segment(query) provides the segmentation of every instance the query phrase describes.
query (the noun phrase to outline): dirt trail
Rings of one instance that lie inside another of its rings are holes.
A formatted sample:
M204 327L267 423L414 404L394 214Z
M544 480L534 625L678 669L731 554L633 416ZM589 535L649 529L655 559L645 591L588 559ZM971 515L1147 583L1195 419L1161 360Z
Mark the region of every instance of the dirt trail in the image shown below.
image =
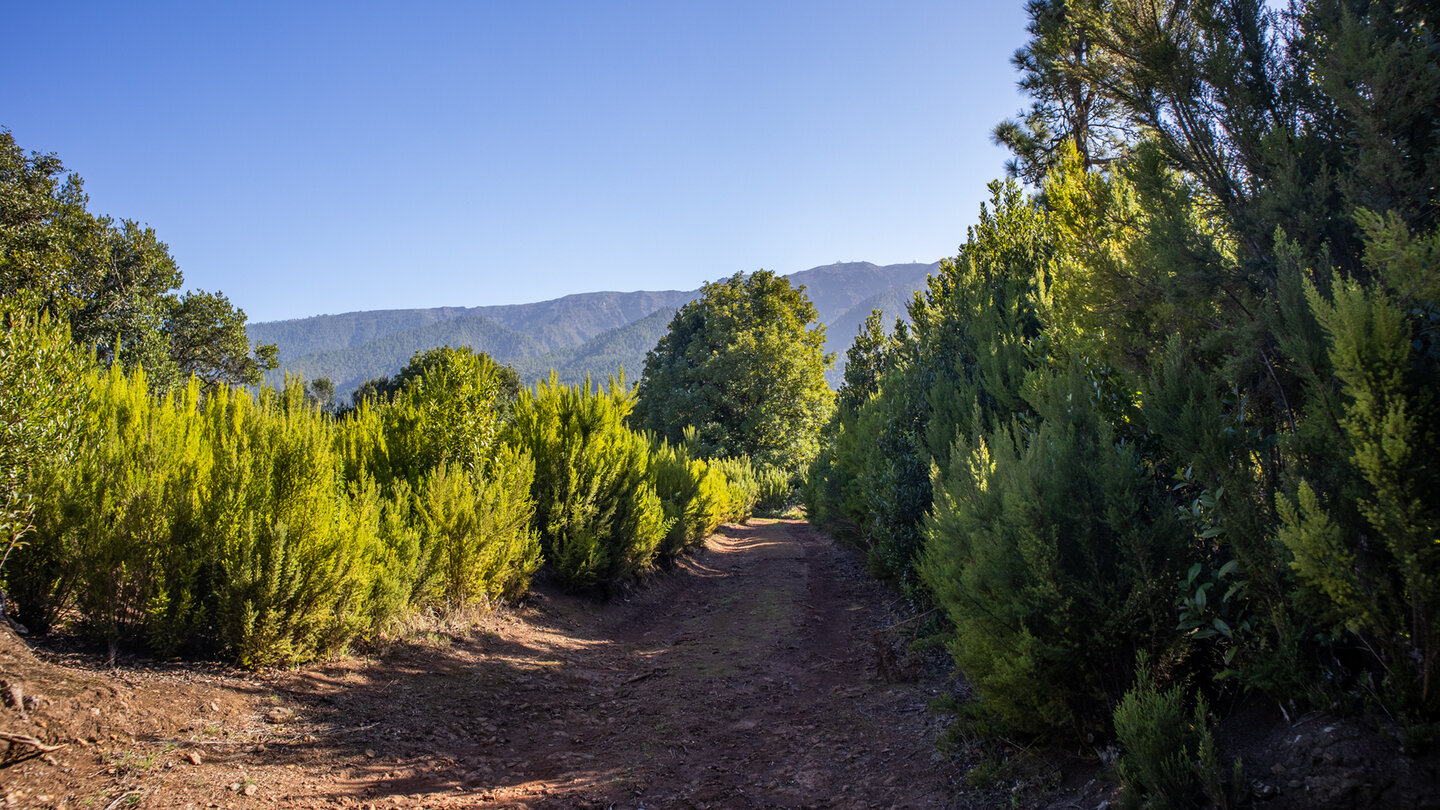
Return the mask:
M174 666L84 673L0 654L0 674L41 698L21 698L29 725L0 707L0 729L51 741L74 735L64 749L0 770L0 794L17 806L304 807L356 806L593 808L954 807L956 771L935 756L936 721L925 705L942 684L886 641L892 595L867 577L855 556L798 521L760 521L724 528L698 553L626 599L603 603L541 589L522 607L487 618L482 631L446 643L403 646L381 659L351 659L263 677Z

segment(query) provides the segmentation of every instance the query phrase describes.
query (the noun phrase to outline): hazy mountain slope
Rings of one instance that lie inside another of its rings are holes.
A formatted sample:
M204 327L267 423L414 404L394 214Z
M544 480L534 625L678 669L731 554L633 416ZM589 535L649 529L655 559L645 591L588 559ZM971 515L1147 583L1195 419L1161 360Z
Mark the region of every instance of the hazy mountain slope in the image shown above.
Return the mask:
M294 358L266 376L266 381L273 385L281 384L285 371L300 373L306 380L327 375L335 385L337 397L347 399L360 384L369 379L394 374L409 360L414 353L443 345L467 345L498 358L518 358L538 355L552 348L525 334L478 316L435 322L416 328L384 335L368 342Z
M529 335L547 351L577 345L605 331L633 322L664 306L677 307L696 297L694 292L671 291L603 292L572 295L541 302L513 305L370 311L250 324L247 329L251 342L276 343L282 365L296 358L352 347L359 347L385 337L428 328L437 323L458 323L480 319ZM457 330L473 332L478 326L456 326Z
M592 380L602 383L623 369L628 383L639 382L646 355L666 332L678 307L663 307L636 321L603 333L581 345L543 355L510 361L524 380L531 381L547 378L552 369L556 372L561 382L572 384L582 382L588 374Z
M891 288L866 299L827 324L827 351L836 353L836 365L826 376L832 387L838 388L842 382L846 359L846 352L853 343L862 324L874 309L881 309L886 332L892 332L897 317L908 321L907 306L912 299L915 291L924 288L926 280L922 277L913 290L908 285Z
M601 292L578 294L531 304L481 307L475 310L491 320L519 331L543 330L547 337L546 342L558 346L576 346L607 331L635 322L662 308L677 308L697 297L696 291L673 291Z
M912 290L923 288L928 274L938 268L938 263L924 264L917 263L880 266L867 262L851 262L822 266L792 274L787 277L794 285L805 285L807 295L815 305L821 322L828 323L842 316L869 298L892 289L901 288Z
M582 380L587 372L600 380L624 366L629 380L638 381L646 352L662 337L675 310L698 296L698 291L588 292L530 304L359 312L249 325L250 340L277 343L282 367L266 377L268 382L279 385L285 371L298 372L308 379L327 375L335 384L338 397L345 398L366 379L395 373L417 351L444 345L469 345L515 367L528 382L547 377L552 367L566 383ZM791 283L804 284L822 323L829 324L827 343L841 365L858 326L874 305L897 313L937 264L876 265L865 261L821 266L790 275ZM840 370L830 374L832 384L839 384Z
M462 307L443 307L430 309L387 310L355 312L332 315L322 315L299 319L248 324L247 331L251 343L274 343L278 346L280 362L284 365L294 358L364 344L388 335L462 317L473 310Z

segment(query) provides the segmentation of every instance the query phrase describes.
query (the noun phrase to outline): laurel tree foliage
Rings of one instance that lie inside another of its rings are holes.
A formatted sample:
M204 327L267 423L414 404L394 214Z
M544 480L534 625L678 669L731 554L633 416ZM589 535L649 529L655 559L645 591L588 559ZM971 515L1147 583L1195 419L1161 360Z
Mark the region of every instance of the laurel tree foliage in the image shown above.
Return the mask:
M820 430L832 409L833 395L823 376L834 357L824 352L825 330L805 292L767 270L704 284L699 298L677 311L667 333L647 356L634 408L633 423L674 443L682 441L686 428L693 429L700 454L711 458L747 457L759 466L797 473L818 454Z
M184 275L155 230L135 221L91 212L82 177L67 170L57 155L23 151L10 132L0 126L0 297L9 309L32 316L40 314L67 325L74 342L94 352L102 361L118 363L131 370L144 365L149 383L157 390L183 386L191 375L208 387L220 383L257 383L264 372L276 366L276 346L250 345L245 331L246 315L219 292L180 291Z

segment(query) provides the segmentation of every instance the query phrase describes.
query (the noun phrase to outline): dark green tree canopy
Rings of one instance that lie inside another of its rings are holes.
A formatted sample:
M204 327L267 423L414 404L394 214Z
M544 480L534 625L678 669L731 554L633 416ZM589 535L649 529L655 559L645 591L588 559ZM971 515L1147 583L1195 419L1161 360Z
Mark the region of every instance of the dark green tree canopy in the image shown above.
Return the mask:
M1020 74L1019 87L1035 100L1031 107L1016 118L998 124L993 135L995 142L1010 149L1015 157L1006 165L1010 174L1038 187L1059 159L1065 144L1073 144L1086 168L1110 164L1128 133L1118 116L1115 102L1088 78L1107 57L1098 47L1094 34L1095 20L1103 13L1100 0L1029 0L1025 6L1031 21L1027 28L1033 39L1015 53L1011 60Z
M701 297L678 311L667 333L647 356L633 421L677 444L685 428L694 426L703 451L712 456L748 455L760 463L797 471L818 453L818 434L832 407L833 395L823 376L834 358L823 351L825 332L809 299L784 278L765 270L703 285Z
M67 173L56 155L32 153L27 156L7 130L0 130L0 297L17 309L69 320L74 341L94 349L100 361L119 361L126 369L143 365L153 386L167 390L193 373L208 386L221 382L256 384L263 372L275 366L275 347L249 345L245 330L245 314L220 293L192 292L177 294L184 279L168 249L152 229L132 221L91 214L80 175Z
M879 389L881 378L893 363L898 342L896 335L905 334L905 323L897 318L895 334L887 334L884 328L882 310L872 309L871 313L862 324L854 341L846 353L847 361L844 374L844 382L837 395L837 407L852 417L868 397Z

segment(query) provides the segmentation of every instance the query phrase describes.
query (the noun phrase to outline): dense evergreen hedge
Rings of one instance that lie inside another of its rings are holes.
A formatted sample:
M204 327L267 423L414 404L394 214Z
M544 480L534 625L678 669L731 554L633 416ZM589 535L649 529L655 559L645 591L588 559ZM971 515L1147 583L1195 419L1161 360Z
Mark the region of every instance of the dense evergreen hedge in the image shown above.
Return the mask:
M898 580L918 603L931 599L949 618L948 643L978 692L976 712L995 729L1071 739L1110 732L1110 711L1125 694L1169 696L1175 683L1207 695L1249 689L1297 706L1376 706L1423 738L1440 716L1440 513L1440 330L1440 231L1436 228L1439 131L1432 124L1440 87L1433 29L1417 6L1313 1L1277 14L1259 2L1160 3L1030 3L1032 39L1017 57L1035 106L996 133L1016 154L1015 170L1037 193L999 184L965 243L909 307L909 323L886 335L877 316L859 334L822 452L804 489L813 520L866 542L879 571ZM1125 718L1134 740L1139 716L1133 700ZM1136 686L1134 663L1140 653L1151 663Z
M21 618L39 632L63 622L112 644L143 644L162 654L220 655L251 667L293 664L341 650L357 639L381 635L414 610L444 612L524 594L543 561L568 588L610 585L698 542L724 519L745 519L754 494L739 492L711 464L629 430L622 422L634 397L613 383L609 389L541 384L512 403L499 367L469 350L437 349L389 399L367 403L337 418L308 402L297 379L281 391L191 385L164 395L153 393L143 370L100 369L62 342L45 350L69 352L66 363L85 370L66 386L81 393L69 432L77 437L76 451L38 458L24 468L27 529L0 573Z

